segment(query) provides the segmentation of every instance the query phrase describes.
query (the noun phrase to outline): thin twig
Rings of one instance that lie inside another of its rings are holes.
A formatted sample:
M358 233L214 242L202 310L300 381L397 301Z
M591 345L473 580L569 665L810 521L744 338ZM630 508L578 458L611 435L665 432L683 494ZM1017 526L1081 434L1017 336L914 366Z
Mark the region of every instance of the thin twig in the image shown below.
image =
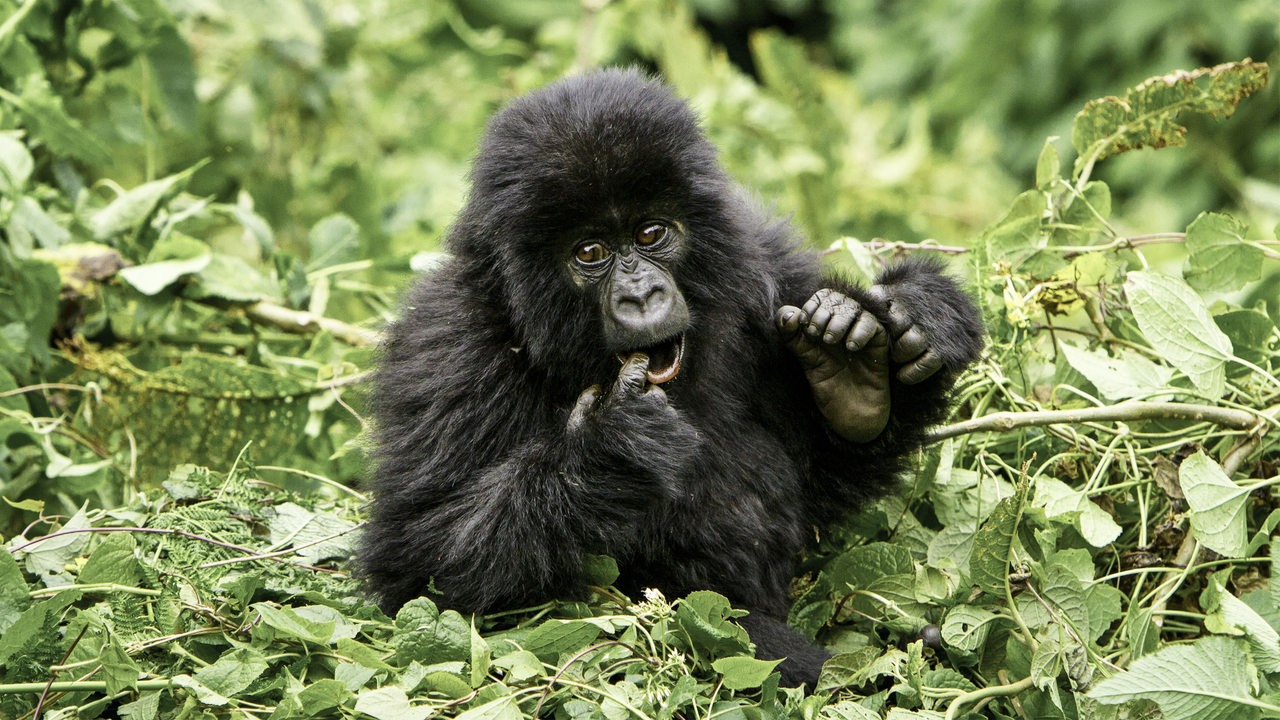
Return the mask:
M1094 422L1154 420L1186 420L1211 423L1237 430L1251 430L1260 423L1275 422L1255 412L1201 404L1148 402L1144 401L1128 401L1114 405L1081 409L1020 412L998 412L938 428L927 435L926 442L931 443L966 434L982 432L1004 432L1027 427Z
M318 315L310 312L291 309L268 301L259 301L246 307L245 311L248 317L254 321L273 326L288 332L302 334L327 331L347 344L360 347L376 345L380 340L380 334L372 330L331 318Z

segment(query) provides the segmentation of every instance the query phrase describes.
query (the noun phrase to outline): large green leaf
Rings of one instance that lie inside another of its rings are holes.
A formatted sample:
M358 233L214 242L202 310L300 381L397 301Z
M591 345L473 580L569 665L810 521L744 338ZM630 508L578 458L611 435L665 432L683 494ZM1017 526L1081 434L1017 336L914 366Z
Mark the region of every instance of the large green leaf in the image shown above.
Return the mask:
M1210 549L1228 557L1243 557L1247 543L1247 530L1245 509L1251 489L1233 483L1219 465L1201 451L1183 461L1179 468L1179 481L1191 511L1191 526L1195 538Z
M1089 694L1090 698L1107 705L1142 699L1156 702L1167 720L1252 720L1259 716L1259 711L1251 701L1248 662L1243 642L1220 636L1208 636L1188 645L1171 646L1135 661L1129 669L1098 684Z
M1181 279L1153 271L1135 271L1129 273L1124 284L1125 293L1136 321L1145 338L1159 354L1188 376L1197 389L1208 398L1218 398L1225 390L1225 366L1232 353L1232 343L1214 322L1203 300Z
M1188 261L1182 275L1192 287L1202 291L1230 292L1238 290L1248 282L1258 280L1261 276L1264 254L1262 248L1244 241L1244 236L1248 229L1245 224L1228 215L1207 212L1201 214L1188 226L1185 245L1188 253Z

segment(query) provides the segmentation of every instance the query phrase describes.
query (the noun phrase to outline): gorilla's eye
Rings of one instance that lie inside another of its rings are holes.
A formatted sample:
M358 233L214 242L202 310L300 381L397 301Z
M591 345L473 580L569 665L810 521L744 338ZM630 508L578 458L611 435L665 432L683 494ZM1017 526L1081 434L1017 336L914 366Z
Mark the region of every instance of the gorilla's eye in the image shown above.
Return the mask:
M642 226L636 234L635 239L636 244L642 247L647 247L659 244L667 238L669 230L665 225L658 223L651 223Z
M595 265L600 263L607 259L610 255L610 251L602 243L591 241L580 243L576 248L574 256L577 262L584 265Z

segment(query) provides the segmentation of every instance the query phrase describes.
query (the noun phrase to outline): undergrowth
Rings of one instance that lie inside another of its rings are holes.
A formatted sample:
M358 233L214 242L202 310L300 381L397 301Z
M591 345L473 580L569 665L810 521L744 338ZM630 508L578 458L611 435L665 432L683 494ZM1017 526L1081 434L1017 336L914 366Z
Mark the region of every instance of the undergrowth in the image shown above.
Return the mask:
M0 719L117 717L132 720L239 718L819 718L1164 718L1198 720L1280 717L1280 551L1270 542L1280 521L1280 228L1253 229L1233 215L1204 211L1187 227L1135 234L1122 229L1095 169L1120 153L1182 145L1188 117L1225 117L1266 83L1268 66L1251 60L1161 76L1081 109L1069 142L1050 138L1038 157L1035 184L966 244L841 239L828 256L867 278L890 256L905 252L944 252L968 275L989 325L989 352L960 382L952 419L935 431L901 490L820 537L795 583L791 623L836 652L813 693L778 687L773 663L755 659L736 610L715 593L627 598L611 587L617 569L609 557L592 558L590 597L475 618L440 609L426 596L388 618L364 598L345 570L363 514L362 380L408 257L359 256L362 220L327 212L304 230L303 252L288 249L248 197L218 199L195 188L205 163L123 188L103 179L91 188L77 170L105 160L67 67L93 67L80 89L106 78L148 99L143 136L191 120L194 79L172 70L187 44L171 16L153 6L144 23L112 15L121 4L92 5L71 18L114 32L112 45L50 43L48 7L29 0L0 27L0 120L0 294L0 529ZM766 35L756 48L772 92L732 75L709 51L688 62L783 118L849 99L780 37ZM450 16L432 20L498 55L516 50ZM806 143L836 143L840 129L818 125Z

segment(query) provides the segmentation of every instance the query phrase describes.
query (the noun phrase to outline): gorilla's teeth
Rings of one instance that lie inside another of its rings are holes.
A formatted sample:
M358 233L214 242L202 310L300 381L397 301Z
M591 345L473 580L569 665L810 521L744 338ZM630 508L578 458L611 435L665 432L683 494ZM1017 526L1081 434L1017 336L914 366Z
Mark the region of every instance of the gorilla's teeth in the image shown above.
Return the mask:
M679 374L684 348L684 338L682 334L671 342L669 346L662 347L663 353L659 356L651 354L651 363L646 373L646 377L650 383L657 385L667 382L675 378ZM669 356L669 364L661 367L655 367L655 363L660 356L662 361L668 360L667 351L672 351Z

